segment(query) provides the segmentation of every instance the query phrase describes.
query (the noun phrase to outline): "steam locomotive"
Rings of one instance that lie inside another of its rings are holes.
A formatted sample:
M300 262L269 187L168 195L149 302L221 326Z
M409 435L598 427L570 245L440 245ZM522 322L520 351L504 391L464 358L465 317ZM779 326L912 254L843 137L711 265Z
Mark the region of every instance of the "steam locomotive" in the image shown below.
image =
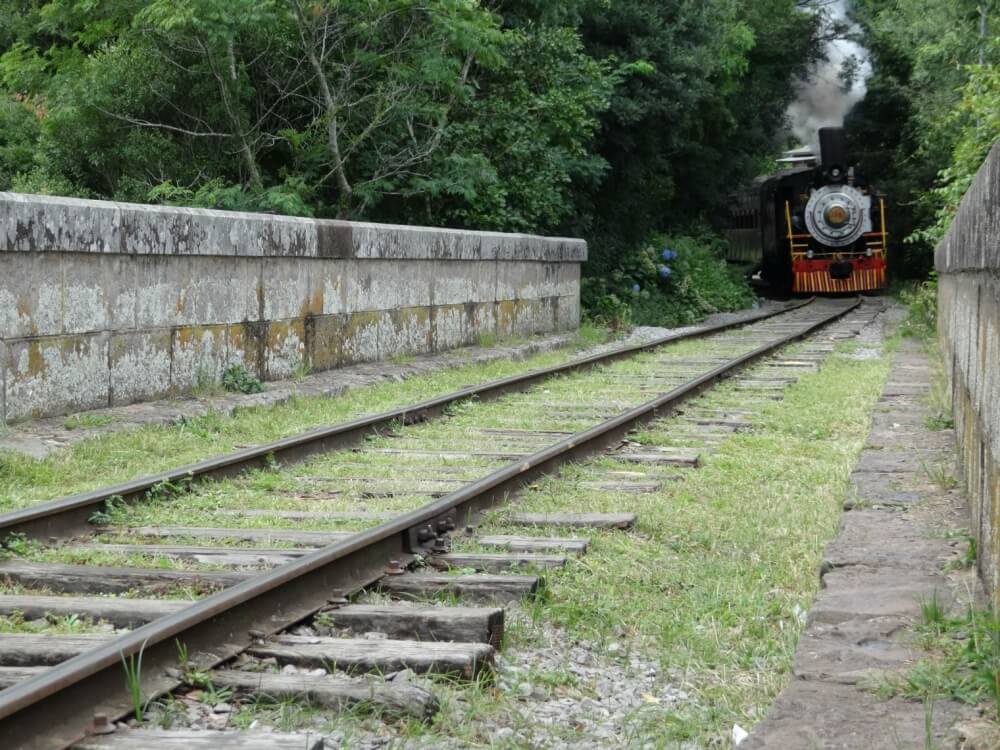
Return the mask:
M750 266L775 293L851 293L881 289L887 285L887 237L885 199L850 165L844 128L823 128L819 130L820 160L807 150L791 151L779 162L788 166L774 174L757 178L751 186L729 196L727 236L729 240L726 260Z

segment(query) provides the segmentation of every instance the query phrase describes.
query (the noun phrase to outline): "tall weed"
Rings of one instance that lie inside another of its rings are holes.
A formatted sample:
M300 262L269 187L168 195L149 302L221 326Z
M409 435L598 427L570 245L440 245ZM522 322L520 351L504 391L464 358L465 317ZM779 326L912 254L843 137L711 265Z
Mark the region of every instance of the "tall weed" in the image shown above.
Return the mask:
M936 335L937 318L937 279L933 272L927 280L900 291L900 298L907 308L907 316L903 322L901 328L902 333L907 336L927 341L931 339Z

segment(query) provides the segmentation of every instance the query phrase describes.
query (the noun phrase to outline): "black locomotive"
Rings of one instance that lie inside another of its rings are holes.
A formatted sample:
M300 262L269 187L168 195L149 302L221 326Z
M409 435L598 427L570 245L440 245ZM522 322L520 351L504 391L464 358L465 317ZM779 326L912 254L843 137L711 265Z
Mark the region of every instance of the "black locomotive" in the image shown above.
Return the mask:
M807 151L791 151L780 161L788 166L777 173L757 178L751 186L730 196L727 233L729 240L727 260L748 265L761 272L761 277L772 290L780 294L857 292L881 289L887 285L887 241L885 200L850 163L843 128L821 128L819 132L820 160Z

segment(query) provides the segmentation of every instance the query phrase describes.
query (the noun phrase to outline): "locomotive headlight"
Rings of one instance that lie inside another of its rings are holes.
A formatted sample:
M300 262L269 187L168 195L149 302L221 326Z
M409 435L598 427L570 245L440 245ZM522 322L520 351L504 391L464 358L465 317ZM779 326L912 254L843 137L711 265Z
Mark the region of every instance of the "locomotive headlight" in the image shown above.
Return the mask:
M835 228L839 228L845 225L850 217L849 209L842 203L831 203L826 209L823 215L824 219L828 225Z
M865 253L866 257L872 257L873 253L872 249L869 247L870 248L866 248L866 252Z
M812 259L814 256L814 251L811 248L807 249L806 254L807 259Z

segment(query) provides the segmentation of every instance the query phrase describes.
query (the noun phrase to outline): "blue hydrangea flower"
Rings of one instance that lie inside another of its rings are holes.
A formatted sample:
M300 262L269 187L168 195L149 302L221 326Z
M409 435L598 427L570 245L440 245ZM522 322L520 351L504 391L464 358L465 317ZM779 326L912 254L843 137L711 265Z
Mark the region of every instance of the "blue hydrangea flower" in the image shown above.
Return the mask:
M669 261L677 258L677 253L669 248L664 248L661 254L661 259L664 261Z
M635 282L632 286L632 290L635 294L639 292L641 288L639 284Z
M672 271L668 266L664 265L659 265L658 272L661 279L666 279L670 277L672 273Z

